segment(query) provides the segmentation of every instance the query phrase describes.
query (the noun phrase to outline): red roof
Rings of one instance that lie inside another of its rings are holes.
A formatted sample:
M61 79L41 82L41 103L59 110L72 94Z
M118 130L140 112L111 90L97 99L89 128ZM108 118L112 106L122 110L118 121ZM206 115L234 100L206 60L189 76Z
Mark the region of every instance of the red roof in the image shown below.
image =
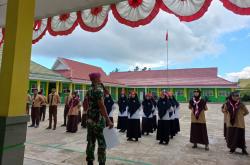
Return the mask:
M77 82L86 81L90 82L89 77L89 73L95 72L99 72L100 73L102 77L101 78L104 83L107 83L117 85L122 85L122 84L115 80L113 80L108 76L106 74L102 69L102 68L90 65L75 61L63 58L58 58L53 68L54 71L62 75L67 78L72 80L73 82ZM64 65L65 65L66 68L55 68L55 66L57 63L58 62Z
M218 70L217 68L193 68L191 69L177 69L169 70L167 73L167 70L158 70L144 71L122 72L114 72L110 74L111 78L116 80L129 86L135 86L133 87L144 86L192 86L192 87L196 86L213 87L211 86L222 87L230 87L235 88L237 87L237 83L233 83L226 80L217 76ZM168 81L167 79L168 76Z

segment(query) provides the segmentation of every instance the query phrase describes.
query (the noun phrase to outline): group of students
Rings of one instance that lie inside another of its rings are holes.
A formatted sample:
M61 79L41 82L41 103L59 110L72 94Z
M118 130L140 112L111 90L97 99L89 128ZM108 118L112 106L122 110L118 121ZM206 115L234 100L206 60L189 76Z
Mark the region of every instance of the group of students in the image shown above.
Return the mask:
M128 98L127 97L125 91L122 91L120 96L118 100L118 105L119 109L117 129L123 132L127 131L127 141L138 141L139 138L141 138L141 135L148 135L153 132L157 130L157 135L156 139L160 141L159 144L168 144L170 138L172 138L180 131L179 116L179 104L171 92L162 92L160 97L158 101L154 99L151 93L147 93L141 103L135 91L130 91ZM111 116L107 107L107 109L110 117L113 118L112 113Z

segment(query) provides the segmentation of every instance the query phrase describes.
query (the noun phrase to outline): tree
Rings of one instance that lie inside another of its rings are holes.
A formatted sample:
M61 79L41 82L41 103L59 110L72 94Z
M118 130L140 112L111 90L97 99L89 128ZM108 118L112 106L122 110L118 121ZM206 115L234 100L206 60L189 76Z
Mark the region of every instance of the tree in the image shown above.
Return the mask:
M116 67L114 72L119 72L119 69L117 68Z
M134 70L135 71L139 71L139 67L137 65Z
M148 68L149 72L151 69L152 68Z
M147 69L147 67L145 67L141 70L144 71L148 70Z

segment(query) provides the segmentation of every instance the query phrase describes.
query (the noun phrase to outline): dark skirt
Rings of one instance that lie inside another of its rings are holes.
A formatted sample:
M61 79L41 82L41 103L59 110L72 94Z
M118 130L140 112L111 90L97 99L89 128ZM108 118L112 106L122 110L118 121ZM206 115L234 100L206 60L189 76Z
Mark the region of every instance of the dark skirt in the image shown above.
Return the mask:
M239 148L244 149L246 148L245 135L245 130L244 128L228 127L227 130L227 147L231 149L234 149Z
M140 119L128 119L127 122L127 137L130 138L141 138L141 132L140 123Z
M155 114L153 117L153 129L156 130L157 128L157 116Z
M190 140L191 143L197 143L207 145L209 144L207 130L206 124L204 123L191 123Z
M225 122L224 124L224 136L226 139L227 133L226 134L227 131L227 127Z
M149 133L153 133L153 118L149 118L143 117L142 120L142 134L144 134L144 132Z
M126 130L127 128L127 123L128 117L127 116L123 117L122 116L118 116L118 120L117 129Z
M158 120L157 134L156 137L157 140L162 140L167 142L169 141L170 129L170 121L168 120Z
M177 117L175 120L174 118L175 131L176 135L179 131L180 133L180 126L179 119Z
M81 125L84 129L85 128L87 127L87 114L82 114L82 118Z
M69 117L68 115L67 129L66 127L67 131L67 132L76 133L78 129L78 121L79 123L78 115L70 115Z
M170 122L170 134L172 137L176 135L175 121L176 120L169 120Z
M82 119L81 116L82 118L81 113L81 111L79 111L78 116L78 124L81 123Z

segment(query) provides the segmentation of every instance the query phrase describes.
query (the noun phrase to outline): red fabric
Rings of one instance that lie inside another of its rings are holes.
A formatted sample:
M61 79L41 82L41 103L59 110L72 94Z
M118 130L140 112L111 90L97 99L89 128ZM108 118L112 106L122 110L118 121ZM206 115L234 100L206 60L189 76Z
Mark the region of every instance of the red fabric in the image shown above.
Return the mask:
M242 8L232 3L228 0L222 0L220 1L224 4L222 5L229 10L230 10L235 13L241 15L250 15L250 7L246 8Z
M171 14L173 14L179 18L181 22L182 21L190 22L196 20L200 18L207 12L208 8L210 5L212 1L213 0L206 0L200 10L196 13L192 15L188 16L181 16L175 13L171 10L164 4L162 0L160 0L160 8L165 11Z
M81 12L79 12L81 11L77 12L77 19L80 26L83 30L90 32L97 32L101 30L107 23L108 19L108 15L106 18L103 23L104 24L100 24L102 25L98 27L90 27L86 25L83 21L81 16Z
M143 0L128 0L129 5L133 7L134 8L136 8L142 4Z
M138 21L132 21L125 19L121 16L120 15L117 10L115 4L111 5L112 12L114 16L118 21L119 22L128 26L133 27L137 27L143 25L149 24L156 16L159 12L160 6L159 0L156 0L156 4L155 4L154 8L148 17L145 18ZM132 5L131 7L133 7Z
M46 34L47 28L48 27L47 25L45 29L40 35L40 36L33 40L32 39L32 44L34 44L41 40L44 36ZM41 26L42 20L38 20L37 22L36 20L33 28L34 31L38 31Z
M1 40L0 41L0 47L1 47L4 41L5 32L3 28L2 30L2 34L3 36Z
M50 18L52 17L48 18L48 23L47 27L48 31L52 36L56 36L61 35L61 36L66 35L68 35L72 33L78 24L78 23L77 19L72 26L72 27L65 31L54 31L51 26L51 24L52 18ZM65 15L64 13L63 15Z

